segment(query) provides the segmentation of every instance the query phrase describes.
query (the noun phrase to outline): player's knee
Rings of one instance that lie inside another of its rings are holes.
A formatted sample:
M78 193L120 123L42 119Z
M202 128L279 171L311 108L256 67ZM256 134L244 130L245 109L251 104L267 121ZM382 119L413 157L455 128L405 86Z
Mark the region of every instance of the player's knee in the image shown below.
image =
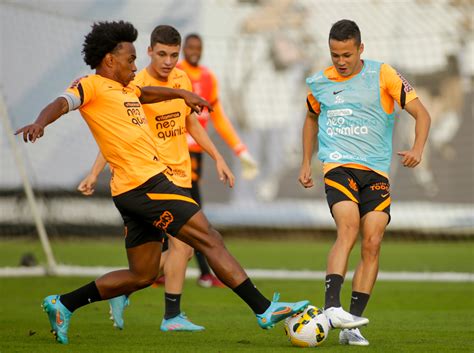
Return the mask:
M146 273L137 274L135 275L136 281L136 286L141 289L141 288L145 288L153 284L159 273L158 268L155 272L155 270L151 271L147 271Z
M344 238L348 238L352 237L357 236L357 235L359 231L359 223L357 222L344 222L346 223L338 224L337 226L338 234L340 234L344 236Z
M223 239L220 233L216 230L210 226L209 229L208 233L209 235L209 239L210 247L213 248L221 248L225 247Z
M351 250L355 244L357 239L359 228L358 224L352 224L348 223L350 224L345 224L337 227L337 232L338 234L336 242L338 247L342 247Z
M379 257L382 239L382 237L374 236L363 240L362 245L362 257L365 259L375 259Z

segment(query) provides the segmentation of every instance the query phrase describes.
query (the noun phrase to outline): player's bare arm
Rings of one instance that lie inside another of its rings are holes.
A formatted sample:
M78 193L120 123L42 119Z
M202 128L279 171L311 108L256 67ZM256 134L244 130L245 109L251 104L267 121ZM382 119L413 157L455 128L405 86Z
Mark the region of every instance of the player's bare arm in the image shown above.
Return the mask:
M44 128L50 124L69 111L69 107L67 102L65 98L59 97L46 106L40 113L34 123L25 126L18 129L15 133L15 135L22 133L24 142L29 142L34 143L36 139L41 138L44 134Z
M189 91L181 89L174 89L165 87L151 86L141 87L142 92L140 98L140 102L143 104L154 103L172 99L177 99L182 98L189 107L195 112L200 113L201 109L205 107L212 111L212 105L207 101L198 95Z
M417 98L406 104L405 109L416 121L415 126L415 140L413 146L410 150L402 151L398 152L397 154L402 157L401 162L404 167L415 168L421 161L424 148L429 132L431 122L431 118L427 110L420 100Z
M80 183L76 189L86 196L89 196L93 194L95 190L95 186L99 175L103 170L106 166L107 162L100 151L99 151L95 161L92 167L90 172Z
M209 137L205 130L199 122L194 114L191 114L186 117L186 130L203 149L209 156L215 160L217 172L221 181L225 183L228 182L230 187L233 187L235 179L233 174L223 158Z
M303 155L302 164L300 169L299 180L303 187L310 188L314 186L314 184L311 173L311 162L313 151L315 145L318 128L318 115L311 112L307 111L302 133L303 137Z

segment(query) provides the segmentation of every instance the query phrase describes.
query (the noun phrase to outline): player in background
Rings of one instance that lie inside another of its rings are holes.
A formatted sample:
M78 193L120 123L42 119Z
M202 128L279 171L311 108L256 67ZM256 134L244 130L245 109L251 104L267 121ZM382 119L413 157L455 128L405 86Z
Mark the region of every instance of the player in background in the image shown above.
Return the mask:
M342 328L339 338L341 344L368 346L368 342L357 327L368 324L368 319L362 317L377 277L380 248L385 229L390 220L390 193L388 176L392 154L392 133L395 116L394 100L416 120L414 144L411 150L398 152L403 166L413 168L420 163L430 127L430 116L410 84L388 64L360 59L364 49L358 25L351 20L340 20L332 26L329 36L329 47L333 66L317 73L306 80L310 90L307 101L308 109L303 129L303 158L299 178L300 183L307 189L314 185L311 175L311 159L317 135L319 146L318 157L323 163L326 197L337 228L337 238L328 255L326 274L325 312L333 328ZM340 301L340 292L347 269L349 256L360 231L362 236L361 258L353 277L350 313L343 310Z
M129 22L96 22L85 38L83 48L84 60L96 73L76 80L66 92L44 108L34 122L18 129L15 134L22 134L25 142L34 142L43 136L45 127L72 110L78 109L88 125L102 153L112 169L111 190L114 202L124 221L125 229L125 242L129 268L110 272L71 292L59 295L50 295L44 298L43 306L48 315L51 328L59 343L68 343L68 329L73 312L81 307L95 302L133 293L150 285L157 276L161 254L161 241L165 231L204 253L217 276L240 297L245 301L255 314L260 327L267 329L273 327L276 323L306 307L309 301L293 303L278 302L278 293L271 302L255 287L241 266L227 250L219 233L212 228L196 202L183 191L168 180L164 174L166 166L159 161L155 140L148 125L144 120L145 116L141 105L182 97L192 109L200 111L199 106L209 106L208 102L188 91L163 87L139 87L131 84L137 69L135 65L136 51L133 43L139 33ZM221 181L233 186L234 178L222 159L219 173ZM223 158L219 155L214 155L215 160Z
M210 156L218 154L217 150L204 129L198 121L195 115L181 98L153 104L147 104L143 106L147 121L156 140L160 161L167 166L165 174L175 185L183 189L191 196L191 164L186 135L187 131ZM192 91L191 83L186 73L175 67L178 61L181 44L181 36L175 28L165 25L155 27L151 34L148 54L150 61L149 65L138 73L133 82L136 86L159 86L173 88L179 88ZM180 305L187 265L193 254L193 249L185 243L172 236L166 239L160 264L160 272L166 276L165 287L165 311L163 320L160 327L161 331L203 331L204 327L193 324L181 311ZM107 163L100 152L88 176L79 184L78 189L85 195L92 195L99 175ZM110 300L111 313L116 327L123 329L123 311L129 303L129 298L124 295ZM221 167L216 165L218 172Z
M209 101L213 107L213 111L204 110L198 115L198 119L202 126L207 129L209 121L212 121L214 128L221 137L239 158L242 168L242 178L249 180L255 178L258 173L258 167L256 162L240 139L224 111L218 96L218 82L216 76L206 67L199 64L202 53L202 40L199 35L194 33L186 36L183 46L184 59L178 63L177 67L185 71L191 81L195 93ZM191 193L193 198L202 206L202 202L199 185L202 171L202 148L188 133L188 145L191 153L192 169L192 188ZM223 287L222 283L212 274L206 259L199 251L195 251L195 255L201 272L198 280L198 284L203 287Z

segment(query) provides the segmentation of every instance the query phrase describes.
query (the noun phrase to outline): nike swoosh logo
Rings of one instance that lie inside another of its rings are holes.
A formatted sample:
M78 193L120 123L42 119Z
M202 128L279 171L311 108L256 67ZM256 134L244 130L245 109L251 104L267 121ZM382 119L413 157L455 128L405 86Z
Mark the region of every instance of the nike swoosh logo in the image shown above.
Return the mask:
M350 297L354 300L358 300L358 297Z
M385 198L390 194L388 193L384 194L381 194L382 199L383 198Z
M290 307L286 307L283 309L272 313L272 316L276 315L280 315L289 313L291 312L291 308Z
M59 310L57 311L56 312L56 323L59 327L60 326L62 325L64 321L62 319L61 321L60 314Z
M343 89L338 91L333 91L333 94L336 95L342 92L343 91L345 90Z
M178 299L165 298L167 299L165 300L168 300L174 302Z
M331 281L331 279L329 279L325 281L327 282L325 283L330 283Z

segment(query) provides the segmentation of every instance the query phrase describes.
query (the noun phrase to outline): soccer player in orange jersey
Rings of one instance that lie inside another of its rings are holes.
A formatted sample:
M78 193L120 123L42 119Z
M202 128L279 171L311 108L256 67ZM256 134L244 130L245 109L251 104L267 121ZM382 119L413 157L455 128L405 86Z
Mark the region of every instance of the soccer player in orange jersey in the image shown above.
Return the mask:
M329 47L333 66L319 72L305 80L310 90L307 101L308 109L303 130L303 162L300 170L299 181L307 189L314 185L311 175L311 158L316 139L318 140L318 157L323 163L326 197L337 228L337 238L328 255L326 275L325 313L333 327L342 328L339 338L341 344L368 346L369 342L357 328L368 323L368 319L362 317L377 277L380 249L385 229L390 219L390 187L388 177L392 155L392 134L395 117L394 105L395 101L416 120L414 141L412 149L398 152L403 166L413 169L420 163L429 130L431 117L412 87L397 71L387 64L361 58L364 49L359 28L355 22L348 20L340 20L332 26L329 36ZM352 281L352 294L349 313L343 310L340 301L340 292L347 269L349 256L360 231L362 236L361 257Z
M183 47L184 60L180 61L177 66L181 69L185 71L191 80L193 91L210 102L213 107L213 111L203 110L198 116L198 120L206 130L211 120L216 130L221 137L239 158L242 166L242 175L244 179L253 179L258 173L258 169L257 164L244 145L226 115L222 107L218 94L218 84L217 79L213 72L206 67L199 64L202 53L202 38L197 34L193 33L186 36ZM202 147L194 140L192 136L188 135L188 144L191 155L193 175L191 195L202 206L202 202L199 185L202 169ZM203 287L221 287L222 283L212 274L205 258L198 250L195 253L201 274L198 280L198 284Z
M96 73L76 80L66 92L44 108L34 122L18 129L15 134L22 134L25 142L34 142L43 136L45 127L71 110L78 109L88 125L104 157L112 168L111 189L114 202L124 221L125 229L125 242L129 268L111 272L71 292L59 295L50 295L43 299L43 307L47 313L52 331L59 343L68 344L68 330L73 311L91 303L133 293L150 285L157 276L161 254L161 243L164 232L176 237L205 254L212 268L222 281L236 293L254 311L259 326L266 329L273 327L276 323L308 306L308 301L293 303L278 302L278 295L271 301L258 291L240 265L227 250L220 235L209 223L197 204L186 192L169 181L164 173L167 168L159 159L155 140L146 121L142 105L181 97L194 109L200 111L199 106L208 106L207 102L189 91L162 87L139 87L131 84L137 69L135 65L136 53L133 43L139 35L133 25L127 22L95 22L90 33L86 35L83 48L84 60ZM234 177L223 161L219 173L222 180L233 186Z
M195 115L182 99L177 99L153 104L148 104L143 106L147 121L157 142L160 161L167 166L165 174L174 184L182 188L191 196L192 172L186 134L190 134L211 157L220 155L204 129L198 121ZM150 64L138 73L133 82L139 86L158 86L184 89L192 92L191 82L185 72L175 67L178 61L181 44L181 36L175 28L166 25L156 26L151 34L148 52L150 59ZM193 249L188 245L174 237L167 237L164 244L160 267L166 278L165 285L165 315L160 327L161 331L200 331L205 328L194 324L181 312L180 305L187 264L193 253ZM99 173L104 169L106 162L100 153L89 175L79 184L78 189L85 195L92 195ZM130 303L126 295L110 300L111 311L115 326L123 329L123 310ZM218 157L216 166L219 171L222 158Z

